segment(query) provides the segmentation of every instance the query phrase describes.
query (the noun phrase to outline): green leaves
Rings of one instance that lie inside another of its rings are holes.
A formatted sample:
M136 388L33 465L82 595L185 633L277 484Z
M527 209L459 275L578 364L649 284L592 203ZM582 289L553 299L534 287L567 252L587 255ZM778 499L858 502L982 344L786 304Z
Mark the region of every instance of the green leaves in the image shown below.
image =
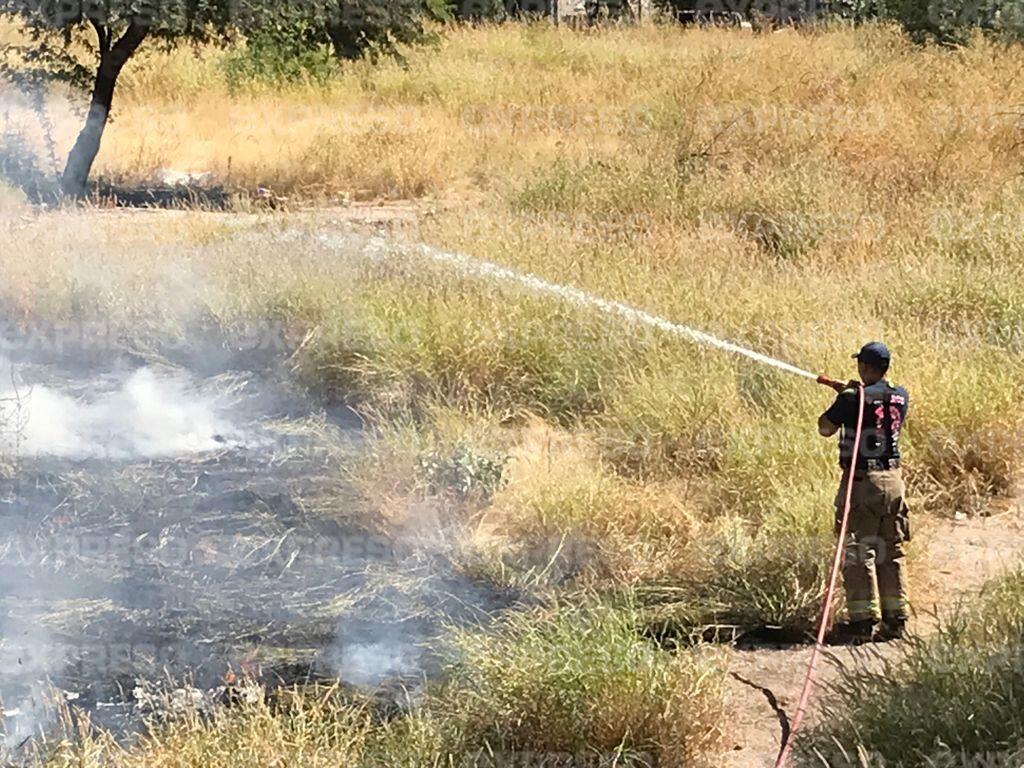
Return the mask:
M398 56L399 46L425 41L424 16L444 17L445 7L434 0L425 6L424 0L0 0L0 19L13 19L22 28L24 39L0 44L0 79L6 79L27 92L41 93L46 82L61 81L84 87L93 84L91 103L86 123L69 156L61 182L62 193L75 198L86 195L88 179L113 105L115 86L123 68L143 43L154 39L169 46L184 42L230 42L247 35L253 44L247 53L229 63L229 80L253 79L276 80L302 78L308 68L325 78L334 72L330 55L344 59L383 55ZM75 54L83 48L71 43L87 43L86 51L96 52L90 66Z
M487 502L502 483L503 473L507 457L495 457L481 454L473 450L472 446L460 441L449 453L434 451L420 456L418 460L418 472L424 479L431 490L436 493L450 493L461 500L474 499Z

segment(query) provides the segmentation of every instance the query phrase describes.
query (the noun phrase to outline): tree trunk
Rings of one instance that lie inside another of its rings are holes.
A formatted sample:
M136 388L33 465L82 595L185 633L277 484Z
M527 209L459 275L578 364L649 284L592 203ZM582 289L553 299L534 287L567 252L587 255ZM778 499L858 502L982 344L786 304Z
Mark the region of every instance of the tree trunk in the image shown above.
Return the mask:
M85 124L70 153L62 176L61 187L64 194L71 197L81 197L85 195L90 171L100 148L101 139L111 110L116 82L124 66L148 34L149 28L133 22L119 40L111 47L109 31L97 26L97 33L99 37L100 61L92 94L91 103Z
M362 48L355 33L343 23L338 22L328 26L327 31L336 58L343 60L353 60L358 59L362 52Z

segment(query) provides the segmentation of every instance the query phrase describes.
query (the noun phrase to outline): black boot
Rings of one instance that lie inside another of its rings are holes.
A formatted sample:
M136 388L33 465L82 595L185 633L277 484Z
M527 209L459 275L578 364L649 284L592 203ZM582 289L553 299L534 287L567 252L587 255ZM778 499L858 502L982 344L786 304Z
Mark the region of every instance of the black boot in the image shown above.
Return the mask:
M838 628L839 637L846 642L855 645L870 643L875 639L877 627L877 622L873 619L863 619L859 620L850 621Z
M878 632L878 640L885 641L900 640L904 638L906 634L906 617L902 616L885 616Z

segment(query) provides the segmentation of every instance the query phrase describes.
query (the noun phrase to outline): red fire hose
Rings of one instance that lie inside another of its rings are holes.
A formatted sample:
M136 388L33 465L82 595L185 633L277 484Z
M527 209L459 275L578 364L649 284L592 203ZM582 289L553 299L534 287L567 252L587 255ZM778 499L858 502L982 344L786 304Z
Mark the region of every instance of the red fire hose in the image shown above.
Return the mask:
M854 479L854 469L859 451L864 415L864 387L858 387L859 402L851 465L845 477L846 484L844 502L832 563L831 571L824 595L820 622L816 640L811 656L797 708L787 737L783 740L775 764L775 768L784 768L792 750L793 738L802 724L813 688L817 669L817 664L824 645L824 640L832 613L833 597L842 563L851 504ZM841 391L845 386L841 383L819 375L817 382Z

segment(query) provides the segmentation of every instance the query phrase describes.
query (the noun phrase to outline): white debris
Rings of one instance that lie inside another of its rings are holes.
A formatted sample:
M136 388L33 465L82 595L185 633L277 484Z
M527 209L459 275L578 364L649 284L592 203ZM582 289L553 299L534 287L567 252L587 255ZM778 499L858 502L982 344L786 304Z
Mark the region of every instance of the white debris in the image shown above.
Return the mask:
M156 715L162 717L177 717L196 712L207 712L210 708L210 702L204 692L196 688L188 687L165 690L151 684L141 682L133 689L133 696L136 710L142 715Z
M210 183L213 178L213 172L206 172L196 173L179 171L171 169L160 169L156 174L156 180L160 183L169 186L204 186Z

